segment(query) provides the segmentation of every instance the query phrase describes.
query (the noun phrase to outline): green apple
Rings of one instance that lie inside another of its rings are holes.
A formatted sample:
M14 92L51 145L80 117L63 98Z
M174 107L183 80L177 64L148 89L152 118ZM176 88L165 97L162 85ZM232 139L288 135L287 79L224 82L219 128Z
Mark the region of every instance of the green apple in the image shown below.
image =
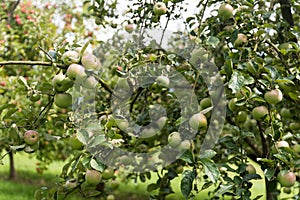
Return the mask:
M236 109L236 103L238 99L237 98L233 98L229 100L228 105L228 107L233 113Z
M54 76L52 80L52 84L54 88L57 92L64 92L66 91L73 86L73 82L69 78L62 74L58 74Z
M106 168L102 173L102 178L105 179L110 179L114 177L114 169L110 168Z
M254 119L259 120L260 120L265 117L269 113L267 108L264 106L257 106L259 107L255 107L252 111L252 115Z
M94 76L91 76L87 77L87 78L83 80L82 85L84 88L91 89L95 89L95 86L96 88L98 82Z
M209 97L205 97L207 98L203 98L200 102L200 105L202 109L204 109L208 108L212 106L212 102L210 98Z
M225 19L229 19L233 17L233 13L234 9L230 4L222 4L219 8L218 12L218 16L221 18Z
M132 33L134 29L133 25L132 24L129 24L125 25L125 31L129 33Z
M79 63L80 59L80 54L76 51L71 50L66 52L62 55L62 59L63 63L67 65L68 67L71 64L75 63Z
M142 132L140 136L140 138L149 138L154 136L159 132L155 129L153 128L145 128Z
M71 104L72 106L72 96L70 94L66 93L57 93L56 95L55 93L54 99L54 103L57 107L62 108L68 108Z
M87 170L85 176L85 180L87 184L95 186L101 182L102 178L102 177L101 173L95 170Z
M83 55L83 58L82 56L81 62L85 69L90 70L99 70L101 68L101 64L99 60L94 54L90 53Z
M247 36L245 34L241 33L240 32L237 36L237 38L234 43L234 47L235 45L237 47L242 45L247 42Z
M184 140L179 144L178 148L180 151L184 151L190 149L191 147L191 142L188 140Z
M112 180L110 183L110 188L114 190L118 188L120 184L117 180Z
M288 43L283 43L279 45L278 48L280 50L287 50L293 47L292 46L292 45Z
M189 123L190 127L194 129L195 130L199 130L197 129L204 130L207 128L207 120L204 114L200 113L196 113L198 114L194 114L189 120Z
M156 79L156 83L165 87L168 87L170 82L168 77L161 75L162 76L158 76Z
M121 163L119 164L128 165L132 163L132 158L126 155L124 155L120 156L117 160Z
M292 190L291 187L284 187L283 190L283 192L287 194L291 194Z
M77 81L82 82L87 76L85 72L85 70L83 66L78 64L71 64L68 68L66 73L68 78L72 80L73 81Z
M300 129L300 123L296 122L291 122L289 125L289 127L290 129L295 131Z
M35 102L39 100L40 100L41 95L37 93L33 93L30 97L30 99L29 97L30 101Z
M280 111L280 115L285 119L289 119L293 116L292 115L289 109L285 108L282 108Z
M78 141L80 140L78 139L76 134L73 134L69 139L69 143L72 149L77 150L82 150L84 145L83 146L82 142Z
M277 147L280 148L284 147L289 148L290 147L288 142L287 142L283 140L282 141L278 141L276 144Z
M269 104L276 104L282 101L283 97L283 95L281 91L282 90L276 89L269 91L265 93L264 98Z
M194 49L191 54L191 56L189 60L189 61L194 67L198 67L198 65L200 65L202 63L206 62L208 59L208 55L207 51L203 48L197 48L199 49Z
M107 200L115 200L115 196L112 194L111 194L107 196L106 199Z
M283 171L279 172L277 178L279 182L282 185L280 186L287 187L292 187L296 182L296 177L294 173L290 171L288 172L281 172Z
M294 152L299 153L300 153L300 144L295 144L293 147Z
M236 117L236 122L239 123L245 123L247 119L248 115L247 112L243 111L239 111Z
M250 174L256 174L256 170L254 166L252 164L248 164L246 168L246 171Z
M156 2L153 8L153 13L158 16L160 16L166 14L167 10L167 8L165 4L166 3L161 2L157 2L157 4Z
M24 140L27 145L32 145L36 144L39 140L39 133L37 131L31 130L29 130L25 132L23 136Z
M124 131L129 127L129 123L127 119L123 118L119 118L115 120L117 125L120 129Z
M184 170L184 167L182 165L178 165L180 166L176 167L175 171L177 174L181 174Z
M168 119L167 117L160 117L156 122L157 125L160 131L163 127L164 127Z
M179 144L180 146L181 141L181 137L179 132L172 132L168 137L168 144L173 148L178 147Z
M65 182L64 187L68 189L72 189L76 187L77 187L77 182L69 181L70 180L66 181L66 184Z

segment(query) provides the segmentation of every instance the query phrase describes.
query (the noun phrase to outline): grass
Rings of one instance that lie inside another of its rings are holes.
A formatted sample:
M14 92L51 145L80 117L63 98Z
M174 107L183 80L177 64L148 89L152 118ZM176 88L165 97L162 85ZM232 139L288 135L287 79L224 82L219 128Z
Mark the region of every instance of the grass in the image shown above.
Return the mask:
M49 170L48 170L41 175L37 173L35 169L37 160L28 156L28 154L20 153L15 155L15 162L17 173L18 178L15 180L8 180L9 165L8 164L8 158L3 159L4 165L0 165L0 199L21 200L32 200L34 195L35 190L43 186L50 186L60 179L58 176L64 163L60 162L55 162L49 166ZM116 192L117 199L127 200L125 199L135 200L148 199L150 194L146 190L148 183L155 183L157 175L153 173L151 179L145 183L129 181L130 182L126 184L121 181L120 186ZM185 200L180 191L180 179L179 177L172 180L172 187L175 193L168 196L167 200ZM251 200L255 197L260 194L264 194L265 189L263 180L257 180L253 182L253 186L251 190L253 195L252 194ZM200 199L202 200L209 199L208 195L209 189L202 191L197 194L196 199ZM72 200L76 200L83 199L76 195L72 196L68 199ZM287 197L287 195L281 195L281 198ZM258 170L258 173L262 175L262 171ZM254 164L257 170L259 166ZM266 199L265 195L264 197L260 199Z

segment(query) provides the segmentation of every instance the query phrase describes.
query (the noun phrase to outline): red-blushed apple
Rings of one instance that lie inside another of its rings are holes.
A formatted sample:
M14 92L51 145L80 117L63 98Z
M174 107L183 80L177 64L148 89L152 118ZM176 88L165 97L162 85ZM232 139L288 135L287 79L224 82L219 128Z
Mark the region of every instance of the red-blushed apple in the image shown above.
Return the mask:
M85 176L85 180L87 184L95 186L101 182L102 178L102 176L100 172L95 170L87 170Z
M129 33L132 33L134 29L133 25L132 24L129 24L125 25L125 31Z
M278 148L280 148L284 147L289 148L290 147L288 142L283 140L282 141L278 141L276 144Z
M66 73L68 77L69 78L73 81L77 81L82 82L87 76L87 75L83 66L78 64L71 64L68 68Z
M29 130L25 132L23 136L23 138L26 144L28 145L32 145L36 144L39 140L39 133L37 131L33 130Z
M167 8L165 4L166 3L161 2L157 2L157 4L156 2L153 8L153 13L158 16L160 16L166 14L167 10Z
M288 172L284 172L282 171L278 173L277 178L279 182L282 185L280 186L287 187L292 187L296 182L296 177L294 173L290 171Z
M79 63L80 59L80 56L78 52L71 50L66 52L62 55L62 59L63 63L67 65L68 67L71 64L75 63Z
M73 181L68 181L70 180L66 181L66 184L65 182L64 187L68 189L72 189L76 187L77 186L77 182Z
M207 119L205 115L201 113L196 113L198 114L194 114L189 120L189 124L192 129L196 130L200 129L201 130L205 130L207 127Z
M268 115L269 111L268 110L265 106L257 106L259 107L256 107L252 110L252 114L253 118L257 120L261 120L263 118L267 115Z
M83 80L82 85L84 88L91 89L95 89L97 85L98 82L94 76L91 76L87 77L87 78Z
M110 168L106 168L102 173L102 178L105 179L110 179L114 177L114 169Z
M237 47L242 45L247 42L247 36L245 34L241 33L240 32L237 36L237 38L234 43L234 47L235 45Z
M282 90L276 89L269 91L265 93L264 98L266 101L267 102L270 104L276 104L282 101L283 97L283 95L281 91Z
M90 53L83 55L83 58L82 56L81 62L85 69L90 70L99 70L101 68L101 64L99 60L94 54Z
M72 105L72 96L70 94L66 93L57 93L56 95L55 93L54 99L54 103L57 107L62 108L67 108Z
M168 77L161 75L162 76L158 76L156 79L156 83L165 87L168 87L170 82Z

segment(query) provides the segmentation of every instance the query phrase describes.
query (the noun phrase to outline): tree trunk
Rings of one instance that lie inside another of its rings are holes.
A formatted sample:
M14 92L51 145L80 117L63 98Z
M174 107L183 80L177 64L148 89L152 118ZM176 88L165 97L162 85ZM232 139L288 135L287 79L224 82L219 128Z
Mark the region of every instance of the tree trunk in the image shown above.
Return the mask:
M14 179L16 178L16 174L14 162L14 156L12 151L9 151L9 179Z

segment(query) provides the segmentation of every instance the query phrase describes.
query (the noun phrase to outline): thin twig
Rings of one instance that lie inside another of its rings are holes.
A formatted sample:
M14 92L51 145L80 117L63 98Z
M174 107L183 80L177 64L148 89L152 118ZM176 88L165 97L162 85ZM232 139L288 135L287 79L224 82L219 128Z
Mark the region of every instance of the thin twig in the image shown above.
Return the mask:
M35 65L48 66L52 66L53 64L52 62L36 61L2 61L1 63L0 61L0 66L9 65ZM66 69L67 67L66 65L58 64L56 64L57 67L62 69Z

